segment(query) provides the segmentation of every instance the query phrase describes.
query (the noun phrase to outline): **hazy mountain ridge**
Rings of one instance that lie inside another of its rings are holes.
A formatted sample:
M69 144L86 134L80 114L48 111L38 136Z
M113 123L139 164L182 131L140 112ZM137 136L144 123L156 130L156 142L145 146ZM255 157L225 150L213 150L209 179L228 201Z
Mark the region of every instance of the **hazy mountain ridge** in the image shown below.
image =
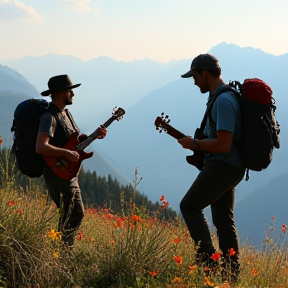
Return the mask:
M172 203L173 209L177 210L180 201L198 173L197 169L187 164L184 157L191 152L183 149L171 136L155 131L154 120L162 112L167 113L171 119L171 125L187 135L193 135L195 128L199 126L204 112L207 95L202 96L192 79L181 79L180 75L189 70L192 58L197 55L191 55L191 59L176 61L165 64L146 60L129 63L115 61L105 57L94 59L85 64L78 62L86 68L67 66L72 79L76 83L80 82L85 78L82 85L76 91L75 103L71 110L82 131L88 134L111 115L107 112L109 104L120 102L125 92L130 95L125 100L127 104L126 114L120 122L109 126L108 133L104 140L94 142L89 149L97 151L114 168L126 179L133 178L135 166L139 166L139 175L143 177L138 189L146 194L153 201L159 200L160 195L165 195L166 199ZM281 128L281 149L274 152L274 158L268 169L261 172L250 172L250 180L241 182L237 190L237 198L236 211L242 211L241 201L249 201L250 196L260 187L265 187L269 181L287 171L287 162L288 156L286 148L288 144L287 129L287 100L285 84L288 76L288 54L273 56L258 49L248 48L241 48L232 44L221 43L210 50L220 61L224 81L235 80L242 81L246 78L260 78L267 82L273 90L277 108L276 116ZM33 75L37 72L41 83L47 83L48 78L47 71L37 70L37 65L33 62L33 72L29 71L26 64L26 74ZM101 163L96 156L83 163L86 169L101 171ZM246 217L250 213L252 220L257 206L246 210ZM93 65L105 62L105 68L97 70ZM86 85L90 86L91 91L87 94L80 90ZM240 232L249 234L250 222L242 224L248 227ZM137 76L133 86L129 85L133 75ZM109 98L107 102L100 96L105 95ZM137 96L132 100L133 93ZM45 84L41 90L46 90ZM13 65L17 67L17 60ZM94 98L89 96L93 92ZM84 106L90 108L85 111ZM141 89L146 85L146 90ZM137 92L137 88L142 91Z
M8 67L0 65L0 134L3 140L3 146L11 147L13 140L13 134L11 131L15 108L16 108L18 104L27 99L34 98L40 98L36 89L20 74L16 71ZM110 174L112 178L116 179L121 183L125 185L130 183L128 179L124 178L119 172L98 153L96 148L93 156L93 161L97 163L97 165L101 167L101 171L97 171L99 176L107 176ZM90 170L94 171L96 169L95 167ZM92 159L88 159L87 162L91 161ZM49 98L45 99L49 101Z
M263 183L262 187L254 191L247 197L236 205L235 216L239 234L245 236L254 244L260 244L268 234L268 227L271 227L272 223L272 217L275 217L275 232L278 237L281 233L281 227L283 224L288 225L287 209L288 197L287 189L288 185L288 176L287 172L274 178L265 185Z
M130 62L117 61L107 57L100 57L87 61L83 61L72 56L62 56L51 54L41 57L27 57L14 61L6 62L6 65L18 71L28 79L40 92L47 89L47 83L49 78L55 75L64 74L69 74L73 83L83 83L80 87L75 90L76 97L74 99L77 109L74 106L70 109L78 120L79 126L86 127L88 131L95 128L100 122L105 120L113 107L120 106L125 109L132 106L152 91L164 86L168 83L177 79L180 72L186 64L184 61L176 61L166 64L147 59Z
M35 87L24 78L21 74L14 70L6 66L4 66L0 64L0 91L9 91L18 92L23 94L32 95L29 97L37 97L39 93L38 92Z

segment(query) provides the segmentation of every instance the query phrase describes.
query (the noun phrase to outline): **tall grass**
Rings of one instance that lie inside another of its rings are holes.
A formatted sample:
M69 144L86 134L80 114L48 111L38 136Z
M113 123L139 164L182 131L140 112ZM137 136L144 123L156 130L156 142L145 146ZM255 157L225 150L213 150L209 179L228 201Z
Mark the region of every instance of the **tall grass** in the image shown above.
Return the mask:
M275 227L273 220L271 226L267 228L267 232L261 248L257 249L246 243L241 246L241 263L242 269L240 282L234 285L226 283L223 285L219 271L205 278L203 271L195 265L195 247L185 225L181 219L167 221L161 220L157 213L152 217L142 209L138 209L131 198L130 203L125 203L123 195L119 195L120 201L123 208L121 215L116 215L109 209L86 207L84 220L76 237L75 245L73 250L67 251L62 245L61 236L56 230L58 219L58 212L53 202L47 200L47 195L35 187L24 194L22 187L15 188L7 182L0 192L0 287L10 288L19 287L26 288L31 287L35 288L62 287L66 288L75 287L87 288L94 287L126 288L131 287L143 288L166 287L255 287L288 288L288 265L287 234L285 224L279 232ZM165 209L167 203L162 196L163 205L160 209ZM214 236L216 246L217 238Z

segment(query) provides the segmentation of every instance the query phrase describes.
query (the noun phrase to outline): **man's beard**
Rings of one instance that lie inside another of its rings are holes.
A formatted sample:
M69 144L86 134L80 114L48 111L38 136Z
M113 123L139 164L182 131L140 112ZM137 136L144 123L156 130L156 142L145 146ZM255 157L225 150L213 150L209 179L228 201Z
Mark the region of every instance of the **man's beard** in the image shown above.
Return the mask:
M68 105L72 105L73 103L73 102L67 99L66 98L66 103L64 104Z

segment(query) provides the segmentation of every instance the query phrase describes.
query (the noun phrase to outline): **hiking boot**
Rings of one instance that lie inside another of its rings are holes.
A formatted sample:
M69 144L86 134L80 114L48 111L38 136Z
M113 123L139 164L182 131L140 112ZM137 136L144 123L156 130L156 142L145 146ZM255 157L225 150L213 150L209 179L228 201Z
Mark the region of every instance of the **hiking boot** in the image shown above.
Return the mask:
M206 253L196 254L196 262L199 267L201 267L206 277L211 276L211 274L213 274L218 270L219 266L219 261L218 261L220 257L218 258L218 253L211 253L213 254ZM216 255L217 257L213 257Z
M239 261L238 256L234 255L236 256L223 257L223 259L221 265L221 273L222 279L223 281L227 281L230 283L236 283L240 281L240 265Z

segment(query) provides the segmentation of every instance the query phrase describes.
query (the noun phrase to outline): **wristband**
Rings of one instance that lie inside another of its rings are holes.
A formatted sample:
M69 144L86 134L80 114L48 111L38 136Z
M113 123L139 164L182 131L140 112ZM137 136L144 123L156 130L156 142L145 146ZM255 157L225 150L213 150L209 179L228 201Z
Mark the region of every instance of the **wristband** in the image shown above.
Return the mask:
M194 140L194 144L197 151L198 150L202 152L204 152L204 150L200 147L197 139L192 139Z

